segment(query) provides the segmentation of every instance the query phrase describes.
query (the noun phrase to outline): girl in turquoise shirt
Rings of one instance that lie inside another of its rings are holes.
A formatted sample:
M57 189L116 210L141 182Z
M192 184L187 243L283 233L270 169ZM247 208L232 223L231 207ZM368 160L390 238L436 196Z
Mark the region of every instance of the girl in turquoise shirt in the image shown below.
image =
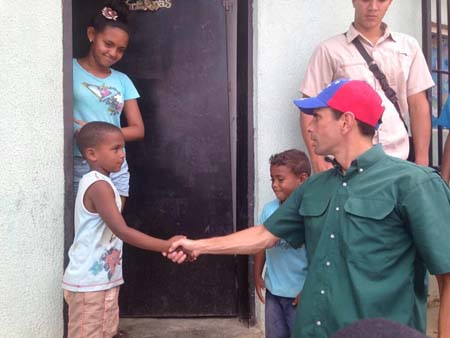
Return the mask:
M95 14L87 29L87 36L90 43L90 47L87 55L81 58L73 60L74 115L74 125L75 131L88 122L95 121L102 121L111 123L120 128L120 116L123 111L128 125L121 129L126 142L138 140L144 138L144 126L137 100L139 95L133 83L127 75L110 68L122 58L129 42L128 8L125 3L119 0L109 0L99 12ZM124 161L121 171L111 175L111 179L118 190L123 203L128 195L129 187L129 175L127 162ZM74 193L77 193L78 183L82 176L90 170L87 163L82 157L76 145L74 151Z

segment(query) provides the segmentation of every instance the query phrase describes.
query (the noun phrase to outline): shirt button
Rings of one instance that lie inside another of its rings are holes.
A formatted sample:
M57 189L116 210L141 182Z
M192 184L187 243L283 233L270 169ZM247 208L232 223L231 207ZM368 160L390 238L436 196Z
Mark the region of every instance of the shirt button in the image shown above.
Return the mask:
M324 292L326 291L322 290L319 292L323 295L326 293Z
M338 211L340 210L339 207L336 207L335 210Z
M364 170L365 169L361 168L360 167L359 172L363 172Z
M345 188L347 186L347 182L343 182L342 184Z
M321 326L321 321L316 321L316 325L319 326Z
M326 266L330 266L331 264L328 260L325 264Z
M330 238L333 239L335 239L335 235L334 234L330 234Z

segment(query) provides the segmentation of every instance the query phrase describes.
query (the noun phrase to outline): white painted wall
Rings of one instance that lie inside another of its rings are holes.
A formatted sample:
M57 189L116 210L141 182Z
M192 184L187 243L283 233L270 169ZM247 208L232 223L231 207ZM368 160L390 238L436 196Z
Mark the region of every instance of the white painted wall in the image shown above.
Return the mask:
M64 207L62 76L62 1L50 0L32 4L21 1L2 1L0 40L1 51L0 56L0 91L2 95L0 114L0 257L0 338L23 338L27 337L60 338L63 334L61 278L62 274L64 233L63 213Z
M345 32L353 18L354 13L351 0L340 1L332 0L283 0L275 1L255 0L253 4L254 8L254 101L255 151L255 220L258 218L264 204L274 198L270 185L270 181L268 160L271 154L295 147L306 151L299 133L299 112L292 103L293 99L300 96L299 87L310 56L319 42L334 35ZM393 29L412 35L421 42L421 0L394 0L385 20ZM261 310L259 300L256 300L257 312ZM263 313L259 313L259 319L262 324Z

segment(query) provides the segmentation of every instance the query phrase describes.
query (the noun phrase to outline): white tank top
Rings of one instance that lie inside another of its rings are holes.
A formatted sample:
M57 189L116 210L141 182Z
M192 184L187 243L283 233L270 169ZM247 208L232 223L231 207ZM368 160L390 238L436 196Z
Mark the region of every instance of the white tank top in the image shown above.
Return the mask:
M113 233L99 215L99 214L88 211L83 204L84 195L88 188L94 183L101 180L106 181L112 188L114 192L116 205L119 211L121 210L121 200L119 195L110 178L96 171L89 171L80 181L75 204L74 218L75 224L75 234L73 243L69 251L69 263L65 271L63 281L63 289L76 292L85 292L105 290L109 289L124 283L122 275L122 253L123 241L116 237Z

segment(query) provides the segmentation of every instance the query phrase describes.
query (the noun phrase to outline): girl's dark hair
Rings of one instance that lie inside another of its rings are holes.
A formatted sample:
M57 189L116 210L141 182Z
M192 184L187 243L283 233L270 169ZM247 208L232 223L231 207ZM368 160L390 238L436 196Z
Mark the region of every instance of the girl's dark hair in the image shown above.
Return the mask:
M308 158L306 154L302 151L295 149L290 149L277 154L272 155L269 160L271 166L286 166L297 176L302 175L300 174L306 173L309 177L311 174L311 166Z
M102 8L100 8L90 21L89 26L92 26L98 32L103 31L107 26L112 27L116 27L121 29L130 34L130 29L128 21L129 10L127 4L122 0L107 0ZM109 8L117 13L117 19L109 19L104 16L102 12L104 8Z

